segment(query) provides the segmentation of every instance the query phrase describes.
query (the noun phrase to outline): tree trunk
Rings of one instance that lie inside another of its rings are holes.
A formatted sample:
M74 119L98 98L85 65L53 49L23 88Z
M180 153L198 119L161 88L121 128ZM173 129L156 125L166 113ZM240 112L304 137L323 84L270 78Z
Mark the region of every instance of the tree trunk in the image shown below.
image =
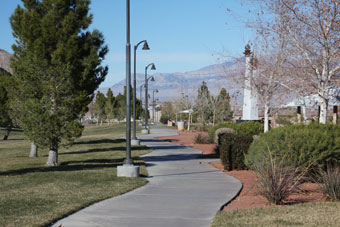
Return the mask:
M100 124L102 127L103 122L101 119L101 124Z
M307 123L307 115L306 106L302 106L302 112L303 120L303 124L306 125Z
M332 122L335 126L337 124L338 120L338 106L333 106L333 120Z
M215 121L216 115L216 111L214 109L213 118L213 126L215 126Z
M12 125L10 125L6 128L6 132L4 136L3 140L8 140L9 135L12 129Z
M301 112L301 106L297 106L297 123L300 124L302 123L301 118L301 114L302 110Z
M264 119L264 132L267 132L269 129L269 104L267 103L265 103Z
M29 156L31 158L38 157L38 147L33 143L35 142L31 142L31 148Z
M57 147L59 146L51 145L49 152L48 160L47 161L46 165L49 166L57 166L58 164L58 149Z
M325 98L321 97L320 98L320 110L319 123L324 124L328 123L327 122L327 112L328 102Z

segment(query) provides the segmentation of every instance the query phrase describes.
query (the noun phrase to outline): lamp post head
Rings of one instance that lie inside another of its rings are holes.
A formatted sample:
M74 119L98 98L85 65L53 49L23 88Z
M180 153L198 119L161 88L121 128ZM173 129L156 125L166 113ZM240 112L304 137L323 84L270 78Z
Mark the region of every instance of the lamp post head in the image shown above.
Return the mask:
M159 92L157 88L155 91L157 94Z
M156 70L156 68L154 64L152 64L151 70Z
M154 77L152 75L151 80L151 81L155 81Z
M142 50L150 50L150 49L146 40L145 39L144 44Z

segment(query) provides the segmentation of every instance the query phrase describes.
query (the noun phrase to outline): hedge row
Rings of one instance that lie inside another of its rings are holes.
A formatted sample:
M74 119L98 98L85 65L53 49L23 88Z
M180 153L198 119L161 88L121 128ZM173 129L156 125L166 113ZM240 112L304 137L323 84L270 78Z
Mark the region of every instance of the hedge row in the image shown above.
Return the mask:
M244 162L245 154L247 154L249 147L253 140L253 137L248 135L237 134L231 133L225 133L227 134L222 134L219 136L218 143L219 150L220 154L220 158L225 170L226 170L230 171L235 169L240 170L246 169L246 166Z
M251 121L244 121L246 122L239 123L239 124L231 122L224 122L216 125L210 128L208 132L211 139L214 140L215 140L215 134L218 129L223 128L230 128L234 129L237 133L238 134L251 136L255 135L259 135L264 132L262 131L264 130L263 125L262 123Z
M246 157L246 163L250 168L270 155L274 158L279 160L282 159L288 159L290 167L299 167L303 168L317 166L325 167L326 163L336 163L340 162L340 125L320 124L315 123L308 125L290 125L273 129L266 133L261 135L260 139L253 142Z

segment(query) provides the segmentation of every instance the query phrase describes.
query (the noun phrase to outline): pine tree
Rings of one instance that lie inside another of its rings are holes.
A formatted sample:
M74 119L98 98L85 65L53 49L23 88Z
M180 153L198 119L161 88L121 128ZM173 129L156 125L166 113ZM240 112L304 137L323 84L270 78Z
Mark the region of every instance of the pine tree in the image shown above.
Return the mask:
M116 117L118 121L120 121L124 119L126 115L126 95L123 95L119 93L116 97L115 108L115 117Z
M230 97L225 88L222 88L217 98L216 118L216 123L218 123L231 120L233 115L230 104Z
M11 97L10 105L12 110L16 110L15 114L20 120L26 136L39 147L46 147L50 148L47 166L55 166L58 162L58 149L61 144L69 144L82 134L83 127L79 121L80 116L87 111L87 105L92 101L94 92L105 78L108 68L100 66L107 52L102 34L97 30L89 31L88 28L92 21L92 16L89 12L90 0L22 0L24 4L23 8L18 6L10 19L16 44L12 46L14 53L11 64L14 82L9 91Z
M195 107L194 108L196 112L198 112L201 122L201 123L203 127L205 126L205 122L210 118L208 117L212 114L211 105L211 100L210 93L205 81L203 81L201 86L198 90L198 95L196 101Z
M13 125L12 121L10 117L10 113L8 105L9 105L9 99L7 89L8 84L10 81L10 75L7 71L3 70L0 67L0 127L4 127L6 128L6 132L4 136L3 140L7 140L12 129Z
M108 125L110 125L110 121L115 117L114 109L116 100L111 89L109 88L108 92L107 90L106 98L105 109L106 117L108 120Z
M97 124L100 120L102 126L103 119L104 120L105 120L107 115L106 114L106 108L105 108L107 100L103 93L102 93L98 91L96 97L94 105L94 113L97 119Z

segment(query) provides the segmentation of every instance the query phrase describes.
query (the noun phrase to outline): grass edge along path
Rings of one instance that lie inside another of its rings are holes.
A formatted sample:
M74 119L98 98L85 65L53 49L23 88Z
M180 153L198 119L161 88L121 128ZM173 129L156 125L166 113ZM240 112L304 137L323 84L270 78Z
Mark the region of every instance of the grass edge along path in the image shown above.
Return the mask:
M29 141L23 139L22 133L14 133L10 136L8 141L0 141L0 226L48 226L56 221L96 202L128 192L147 183L145 178L117 178L117 165L121 165L125 155L125 141L121 139L125 132L125 124L112 126L92 126L85 129L82 137L70 148L61 148L59 152L59 167L45 167L48 153L47 149L39 149L39 158L28 158L30 146ZM141 175L147 176L145 164L138 156L151 152L151 149L144 146L132 147L132 154L135 164L141 166Z
M304 226L309 227L313 226L317 227L324 226L338 226L340 222L340 202L325 202L321 203L309 203L296 205L258 208L238 210L228 211L219 211L212 221L211 227L238 226L264 226L268 227L281 226Z

